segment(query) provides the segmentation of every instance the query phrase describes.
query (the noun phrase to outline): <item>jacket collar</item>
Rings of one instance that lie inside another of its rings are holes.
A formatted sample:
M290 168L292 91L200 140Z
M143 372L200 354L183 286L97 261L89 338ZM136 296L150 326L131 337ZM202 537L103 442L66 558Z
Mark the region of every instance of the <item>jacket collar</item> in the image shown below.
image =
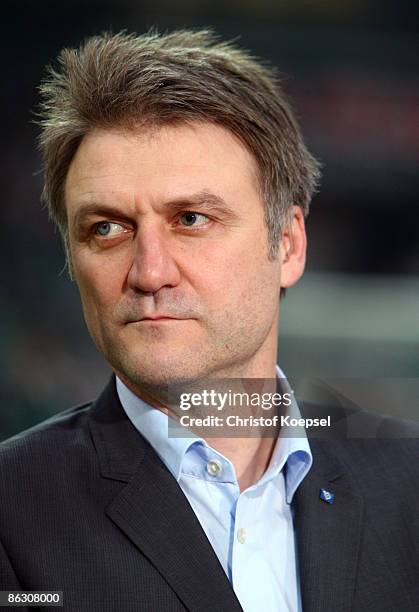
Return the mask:
M176 481L149 444L134 427L127 417L117 397L114 376L91 409L89 425L99 460L102 478L117 480L127 483L105 509L106 514L139 549L161 573L188 610L192 612L212 612L219 609L225 609L234 612L242 611L240 604L216 555L186 497Z

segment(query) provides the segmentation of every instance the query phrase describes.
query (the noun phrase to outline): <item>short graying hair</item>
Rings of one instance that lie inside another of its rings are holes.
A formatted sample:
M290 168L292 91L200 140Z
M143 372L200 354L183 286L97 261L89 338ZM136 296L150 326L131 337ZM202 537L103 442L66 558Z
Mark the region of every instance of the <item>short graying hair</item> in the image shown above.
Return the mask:
M283 92L275 69L229 42L221 42L211 30L181 30L161 35L153 29L146 34L108 33L88 38L78 49L62 49L56 67L49 66L47 76L40 88L42 98L39 122L42 129L39 139L45 179L42 198L62 235L68 256L67 217L64 195L65 181L70 164L83 137L93 129L150 127L189 122L210 122L227 128L246 146L256 159L269 239L269 257L276 258L282 229L292 204L298 204L306 216L320 175L319 164L307 150L296 120Z

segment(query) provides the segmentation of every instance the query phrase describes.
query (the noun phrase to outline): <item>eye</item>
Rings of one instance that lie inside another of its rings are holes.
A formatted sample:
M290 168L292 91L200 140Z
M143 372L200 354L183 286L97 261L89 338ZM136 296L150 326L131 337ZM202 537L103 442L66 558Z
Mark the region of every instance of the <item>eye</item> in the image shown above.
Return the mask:
M183 226L187 227L205 224L209 219L207 216L202 214L191 211L186 212L181 214L180 219Z
M127 231L124 227L117 223L105 221L103 221L96 224L95 229L96 234L102 237L113 237L116 235L123 233Z

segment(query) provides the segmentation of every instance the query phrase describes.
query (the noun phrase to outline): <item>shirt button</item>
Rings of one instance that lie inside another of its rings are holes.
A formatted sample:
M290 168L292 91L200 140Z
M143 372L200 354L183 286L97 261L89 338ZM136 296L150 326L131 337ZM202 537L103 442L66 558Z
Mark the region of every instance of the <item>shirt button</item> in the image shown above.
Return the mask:
M212 460L207 463L206 469L208 473L212 476L216 476L221 472L222 468L221 463L217 460Z
M239 528L237 531L237 537L238 541L242 544L244 544L246 540L246 533L244 528Z

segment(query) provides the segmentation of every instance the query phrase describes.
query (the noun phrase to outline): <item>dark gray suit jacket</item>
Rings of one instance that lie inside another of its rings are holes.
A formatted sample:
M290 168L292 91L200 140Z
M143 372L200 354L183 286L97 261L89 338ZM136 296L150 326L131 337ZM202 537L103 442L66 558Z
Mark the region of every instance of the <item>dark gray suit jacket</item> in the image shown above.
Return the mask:
M119 402L113 377L97 402L67 410L0 445L0 590L63 590L65 610L97 612L238 612L242 609L221 566L182 490L147 441L133 427ZM419 481L418 440L404 438L409 425L360 411L358 426L375 430L380 439L346 440L346 417L335 419L338 439L310 439L314 464L293 499L304 612L413 612L419 610ZM322 487L335 493L334 504L327 504L318 497ZM385 434L389 432L400 439L388 439Z

